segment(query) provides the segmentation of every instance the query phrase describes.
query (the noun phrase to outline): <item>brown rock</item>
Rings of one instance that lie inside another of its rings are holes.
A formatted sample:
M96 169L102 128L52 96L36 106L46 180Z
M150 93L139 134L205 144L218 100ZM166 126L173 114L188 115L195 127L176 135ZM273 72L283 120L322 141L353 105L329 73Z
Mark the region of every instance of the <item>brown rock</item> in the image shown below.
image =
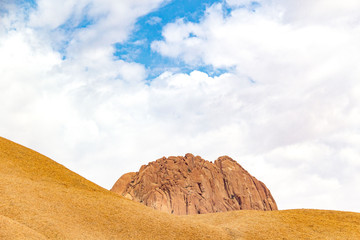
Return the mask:
M124 175L116 182L111 191L115 192L128 198L165 212L181 215L190 214L197 214L228 211L235 210L277 210L277 206L270 192L264 184L251 175L234 160L226 156L220 157L213 163L202 159L201 157L186 153L185 157L176 157L162 158L141 167L138 173L128 173Z

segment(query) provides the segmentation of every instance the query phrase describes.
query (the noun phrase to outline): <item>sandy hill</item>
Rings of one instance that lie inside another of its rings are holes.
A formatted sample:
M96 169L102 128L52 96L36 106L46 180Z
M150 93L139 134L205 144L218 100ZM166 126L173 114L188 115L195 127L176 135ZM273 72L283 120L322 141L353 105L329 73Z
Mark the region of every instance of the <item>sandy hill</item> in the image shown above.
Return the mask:
M61 165L42 155L5 139L0 137L0 239L116 239L230 239L222 229L191 221L167 214L159 212L119 196L118 195L100 187L65 168Z
M269 211L265 212L261 211L245 210L229 212L197 215L190 215L192 220L197 220L202 223L215 226L221 227L225 230L235 239L264 240L271 240L275 239L284 240L307 240L311 239L324 240L356 240L360 239L360 213L345 212L324 210L297 209L295 210Z
M0 137L0 239L126 239L360 239L360 214L343 212L310 210L275 211L270 212L254 211L238 211L222 213L187 216L177 216L159 212L135 202L126 199L96 185L48 158L36 152Z

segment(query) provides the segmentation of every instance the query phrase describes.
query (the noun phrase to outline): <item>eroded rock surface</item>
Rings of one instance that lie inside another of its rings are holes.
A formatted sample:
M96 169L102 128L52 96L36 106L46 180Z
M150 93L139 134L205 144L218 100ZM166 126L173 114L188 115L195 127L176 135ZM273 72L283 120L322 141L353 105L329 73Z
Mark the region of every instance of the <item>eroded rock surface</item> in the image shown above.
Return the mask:
M141 167L138 173L128 173L123 175L115 184L111 190L123 196L151 207L162 211L179 215L194 214L198 214L236 210L277 210L277 206L268 188L263 183L252 176L234 160L226 156L220 157L213 163L191 154L186 154L185 157L176 157L162 158Z

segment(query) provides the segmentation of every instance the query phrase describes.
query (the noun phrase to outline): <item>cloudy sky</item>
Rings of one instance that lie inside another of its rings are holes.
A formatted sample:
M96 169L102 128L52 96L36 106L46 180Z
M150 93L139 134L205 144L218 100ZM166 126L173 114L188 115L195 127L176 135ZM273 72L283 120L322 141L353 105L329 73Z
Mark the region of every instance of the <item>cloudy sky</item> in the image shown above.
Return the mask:
M180 155L190 152L212 161L223 155L229 155L270 188L280 209L311 208L360 211L360 0L261 0L257 1L241 0L62 0L0 0L0 135L41 152L90 180L108 189L124 173L138 170L140 166L163 156Z

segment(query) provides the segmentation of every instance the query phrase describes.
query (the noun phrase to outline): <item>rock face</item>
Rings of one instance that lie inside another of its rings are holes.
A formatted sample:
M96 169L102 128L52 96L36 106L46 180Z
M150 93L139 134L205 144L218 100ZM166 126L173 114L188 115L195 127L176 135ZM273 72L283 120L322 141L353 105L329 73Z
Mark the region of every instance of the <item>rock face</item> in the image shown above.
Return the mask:
M251 175L234 160L226 156L220 157L213 163L191 154L186 154L185 157L176 157L162 158L141 167L138 173L128 173L122 176L115 184L111 190L125 197L162 211L179 215L208 213L229 211L234 210L277 210L277 206L268 188L261 182Z

